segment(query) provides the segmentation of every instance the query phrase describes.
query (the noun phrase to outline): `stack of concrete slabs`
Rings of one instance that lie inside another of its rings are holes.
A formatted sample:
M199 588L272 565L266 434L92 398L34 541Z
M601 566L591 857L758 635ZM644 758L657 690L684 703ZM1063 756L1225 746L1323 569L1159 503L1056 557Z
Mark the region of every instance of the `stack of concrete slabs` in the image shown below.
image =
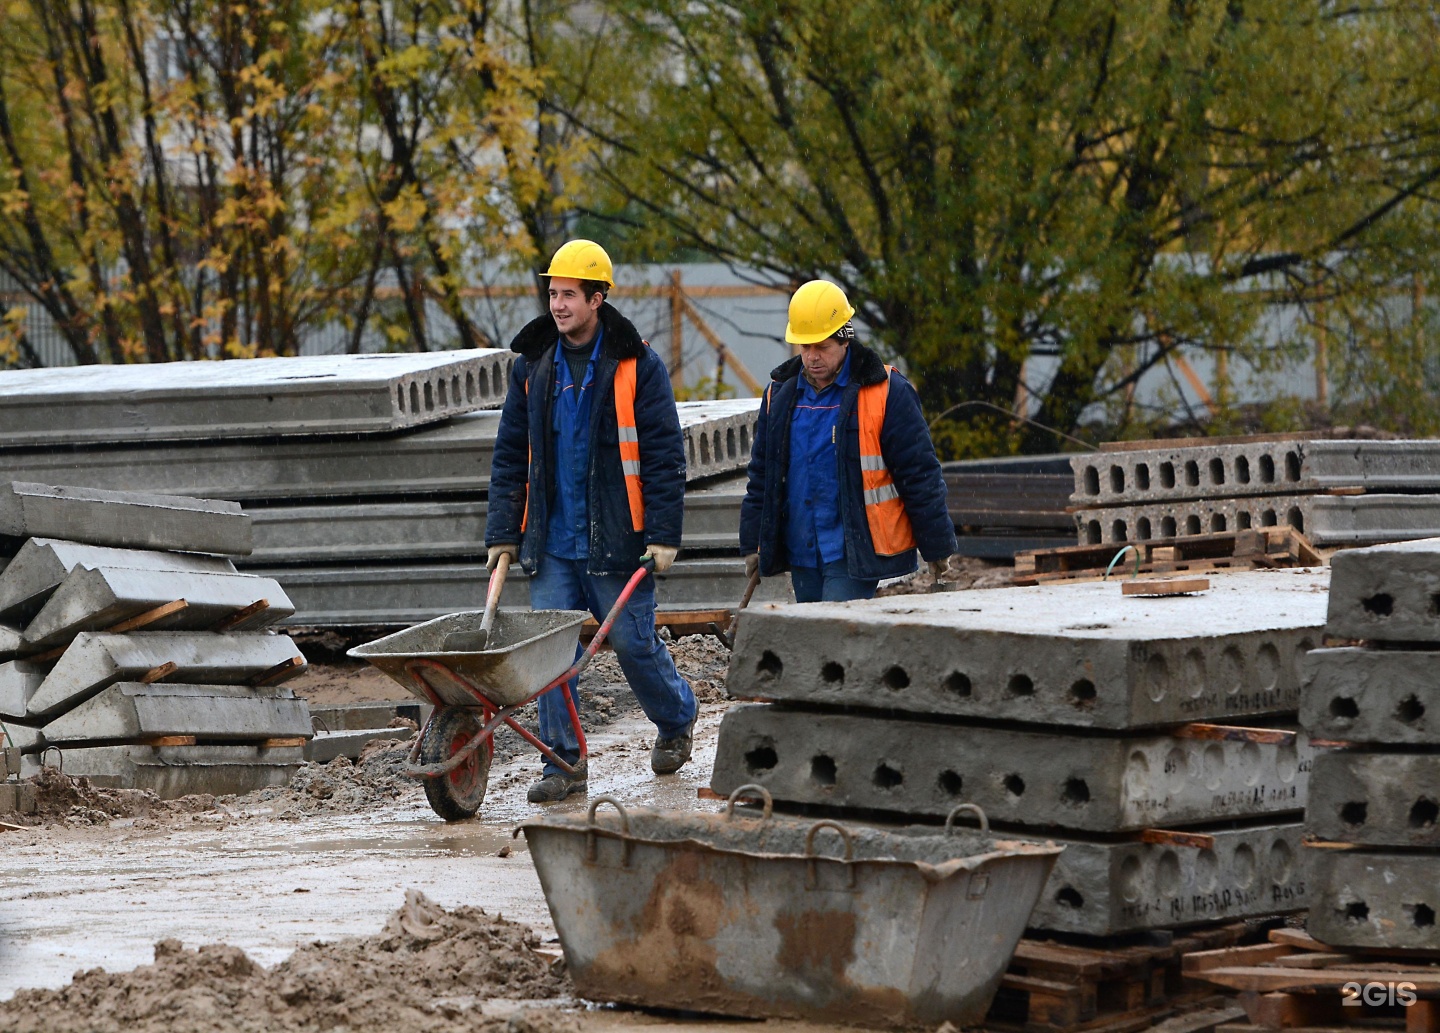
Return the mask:
M393 431L502 403L515 355L503 350L479 349L466 351L351 355L130 365L65 367L12 371L0 375L0 442L9 447L188 440Z
M0 483L0 543L8 544L7 552L20 547L26 538L73 540L99 546L243 556L251 550L251 521L236 502L85 487L69 487L18 481ZM73 483L63 453L48 451L48 467L63 483ZM123 470L115 485L124 488Z
M0 575L0 620L25 622L35 616L52 593L76 566L96 567L105 566L160 570L236 574L234 564L225 557L95 546L48 538L31 538L26 541Z
M231 630L255 630L292 616L294 608L284 590L272 579L244 574L185 571L148 570L118 567L76 567L67 576L24 630L25 647L37 652L69 643L79 632L104 630L143 616L166 605L183 601L185 605L144 625L153 630L206 630L258 603L268 604L245 615Z
M895 597L863 603L814 604L787 608L752 606L741 619L726 687L733 696L829 706L860 707L961 718L1006 720L1117 731L1290 713L1299 708L1302 659L1320 640L1325 620L1327 570L1232 573L1214 578L1210 590L1190 597L1122 597L1118 581Z
M1308 851L1314 886L1308 929L1318 939L1341 946L1439 949L1440 871L1440 729L1434 671L1440 656L1440 538L1346 551L1335 555L1326 631L1335 638L1361 640L1370 647L1326 648L1307 658L1307 685L1302 717L1308 730L1327 746L1315 758L1305 825L1314 847Z
M305 671L304 657L289 636L261 633L243 634L192 631L184 632L80 633L30 691L26 715L34 721L46 721L85 701L116 682L141 680L153 672L164 670L164 677L172 681L220 684L246 684L258 680L275 685ZM0 686L8 680L33 679L42 666L16 660L0 667Z

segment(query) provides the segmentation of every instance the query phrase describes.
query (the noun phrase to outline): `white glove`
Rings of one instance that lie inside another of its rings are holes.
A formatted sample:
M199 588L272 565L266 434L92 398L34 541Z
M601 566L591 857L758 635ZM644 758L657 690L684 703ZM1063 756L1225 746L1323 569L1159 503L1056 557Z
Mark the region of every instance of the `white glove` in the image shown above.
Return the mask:
M519 546L511 543L494 544L488 548L486 566L488 571L495 571L501 555L509 555L512 564L518 559L519 551Z
M642 563L646 558L654 559L654 569L656 573L663 573L673 564L678 551L677 547L659 544L650 544L641 558Z
M754 577L758 574L759 564L758 552L745 555L745 571L747 580Z

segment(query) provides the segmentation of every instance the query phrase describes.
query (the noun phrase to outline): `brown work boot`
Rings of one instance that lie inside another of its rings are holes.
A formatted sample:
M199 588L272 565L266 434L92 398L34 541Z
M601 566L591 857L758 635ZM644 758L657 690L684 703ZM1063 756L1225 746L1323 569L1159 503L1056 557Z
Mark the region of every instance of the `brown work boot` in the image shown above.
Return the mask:
M695 720L693 718L681 734L672 738L657 738L653 747L651 756L652 770L658 774L670 774L676 772L690 759L692 751L692 736Z
M574 794L587 794L587 765L582 762L573 775L557 772L544 776L541 780L529 787L526 800L531 803L547 803L558 802Z

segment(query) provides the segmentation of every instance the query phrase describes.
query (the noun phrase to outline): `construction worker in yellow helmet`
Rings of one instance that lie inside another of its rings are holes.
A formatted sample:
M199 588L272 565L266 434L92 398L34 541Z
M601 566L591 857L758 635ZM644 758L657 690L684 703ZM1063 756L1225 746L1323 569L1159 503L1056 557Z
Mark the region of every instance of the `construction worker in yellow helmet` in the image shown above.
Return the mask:
M763 397L741 513L740 541L749 574L772 576L789 570L797 602L837 601L872 598L880 580L910 574L923 556L937 578L958 546L946 502L946 487L916 392L906 379L858 341L852 320L855 310L838 284L815 279L799 287L790 301L785 338L800 352L773 370Z
M605 300L614 283L612 262L603 247L590 240L571 240L556 252L547 270L549 313L532 321L517 334L510 348L521 356L514 365L493 452L485 542L492 571L504 553L519 560L529 575L530 604L535 609L587 609L601 621L643 559L652 558L659 573L674 561L681 539L687 461L668 370L631 323ZM608 637L629 685L658 731L650 761L656 774L672 774L690 758L697 700L656 632L654 579L641 580ZM531 803L550 803L587 790L587 775L561 693L551 691L538 699L540 738L573 772L546 758L541 778L527 793ZM565 688L578 701L576 681Z

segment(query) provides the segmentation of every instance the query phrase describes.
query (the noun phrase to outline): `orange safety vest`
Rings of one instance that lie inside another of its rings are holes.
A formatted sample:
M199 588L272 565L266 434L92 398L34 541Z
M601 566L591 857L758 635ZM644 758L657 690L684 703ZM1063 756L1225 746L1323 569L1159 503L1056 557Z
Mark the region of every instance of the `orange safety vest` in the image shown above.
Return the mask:
M880 441L890 387L890 375L895 367L887 365L885 381L859 389L857 401L861 472L866 517L875 551L878 555L891 556L913 550L916 544L911 523L882 455Z
M637 532L644 530L644 513L643 486L640 477L640 450L634 412L636 389L636 358L620 360L614 379L614 392L619 446L633 529ZM528 522L529 502L528 491L522 515L521 532L525 531ZM533 463L533 447L527 445L527 486L529 465ZM528 378L524 387L528 396Z

